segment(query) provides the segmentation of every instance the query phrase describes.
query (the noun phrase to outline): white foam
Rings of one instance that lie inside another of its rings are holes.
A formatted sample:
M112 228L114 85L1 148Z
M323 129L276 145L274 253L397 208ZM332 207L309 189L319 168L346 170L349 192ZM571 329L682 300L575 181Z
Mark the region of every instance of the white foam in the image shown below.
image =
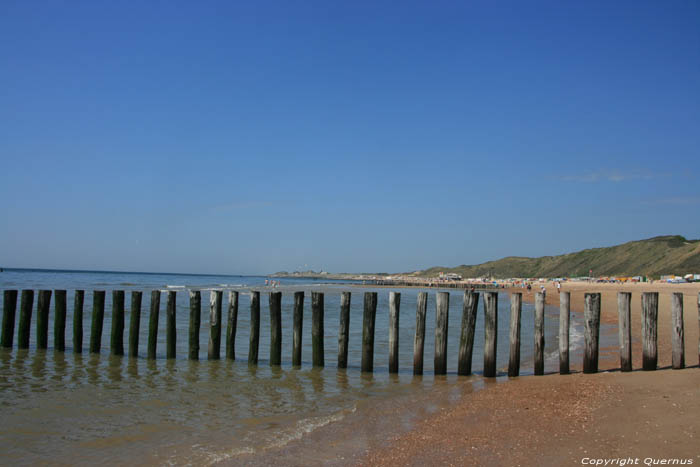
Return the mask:
M584 346L584 333L582 327L574 325L570 326L569 345L569 352L573 353L578 350ZM550 352L544 355L547 362L559 362L559 351L558 346ZM557 343L558 341L558 335L557 337Z
M312 432L317 429L334 422L337 422L343 419L347 413L355 413L356 407L351 408L353 409L339 411L339 412L323 417L315 417L299 420L294 428L290 428L283 431L275 437L275 441L265 448L266 449L282 447L293 441L301 439L304 435Z
M341 421L347 414L356 412L356 406L350 409L345 409L335 413L325 416L308 418L299 420L292 426L269 434L270 441L272 442L258 449L265 450L283 447L293 441L300 440L303 436L312 432L331 423ZM244 455L255 454L258 450L249 446L241 448L236 448L229 451L217 453L211 452L206 453L207 459L207 464L210 465ZM259 441L261 434L256 432L253 436ZM198 444L192 447L201 450Z

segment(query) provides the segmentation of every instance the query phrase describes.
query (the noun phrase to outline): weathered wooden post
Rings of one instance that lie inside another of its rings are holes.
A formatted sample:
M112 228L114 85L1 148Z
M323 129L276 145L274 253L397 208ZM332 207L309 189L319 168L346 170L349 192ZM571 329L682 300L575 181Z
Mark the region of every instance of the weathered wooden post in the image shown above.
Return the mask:
M389 373L398 373L399 361L399 325L400 303L401 294L396 292L390 292L389 299Z
M363 326L362 354L361 365L361 372L373 372L374 343L374 333L376 317L377 297L377 292L365 292L364 297Z
M672 318L672 369L682 369L685 367L684 344L683 299L683 293L676 293L678 292L672 294L671 298Z
M416 321L416 328L414 342L414 366L413 375L423 375L424 346L425 336L426 315L427 309L427 299L428 297L426 292L419 292L417 298Z
M18 330L18 349L28 349L29 347L32 312L34 297L34 291L24 289L21 294L20 311Z
M475 328L478 308L479 294L474 292L465 290L463 297L463 312L462 316L458 366L458 375L471 375L472 371L472 359L474 340Z
M239 293L236 291L229 291L228 298L228 316L227 323L226 346L226 359L235 360L235 341L237 324L238 306Z
M149 323L149 329L147 355L147 359L156 359L157 336L159 319L160 297L161 292L158 290L153 290L151 293Z
M93 305L90 340L90 353L100 353L104 317L105 297L105 291L93 291Z
M176 301L177 291L168 291L166 310L166 359L176 359Z
M560 374L569 374L570 370L569 363L569 348L570 326L570 292L560 292L559 334L559 352Z
M270 366L277 366L281 365L282 336L281 313L281 306L282 292L271 292L269 295L270 328Z
M448 333L449 311L449 292L438 292L436 295L436 315L435 338L434 367L434 375L444 375L447 371L447 349Z
M52 290L40 290L39 292L37 304L37 318L36 322L37 328L36 327L37 339L37 349L46 349L48 346L48 329L49 313Z
M338 368L347 368L348 347L349 339L349 324L350 314L351 292L341 292L338 341Z
M644 292L642 295L642 334L643 356L643 370L648 371L656 370L657 364L657 330L658 308L658 292Z
M54 333L54 350L64 352L65 350L65 332L67 311L66 306L66 297L67 293L66 290L54 290L55 304Z
M208 359L212 360L216 360L220 359L221 333L222 309L223 291L219 290L214 290L210 292L210 337L208 345Z
M484 368L483 373L484 377L496 377L496 364L497 334L498 330L497 326L498 320L498 292L484 292L484 311L485 315L484 330L485 334L484 357Z
M599 335L601 304L601 293L586 293L584 296L584 352L583 373L596 373L598 369Z
M74 296L73 328L73 348L75 353L82 353L83 335L83 316L84 294L84 290L76 290Z
M125 319L124 316L124 310L125 294L123 290L112 290L112 311L111 334L110 344L111 354L120 356L124 354L123 336Z
M249 343L248 364L251 365L257 365L258 363L259 339L260 331L260 304L259 306L260 294L258 291L252 291L250 295L250 328L251 326Z
M697 303L698 313L698 317L699 331L700 331L700 293L698 293ZM698 339L698 358L699 366L698 366L700 369L700 332L699 332Z
M191 360L198 360L200 347L199 338L201 323L201 290L189 290L189 349L188 358Z
M520 362L520 346L521 324L522 300L522 293L511 293L510 322L510 348L508 374L509 377L515 377L519 376Z
M631 317L631 298L632 294L628 292L619 292L617 296L618 306L618 327L620 354L620 358L621 372L627 372L632 371L631 327L630 325Z
M3 311L1 343L2 347L11 349L13 346L17 298L18 294L17 290L5 290L3 293Z
M141 313L142 293L141 291L131 291L130 323L129 336L129 357L134 358L138 357L139 338Z
M544 375L544 350L545 346L544 325L545 294L541 292L536 292L535 297L534 334L534 375Z
M312 292L312 362L314 367L324 367L324 295L325 294L319 292Z
M304 291L298 291L294 293L293 327L293 338L292 361L293 366L297 367L302 365L302 331L303 319L304 297Z

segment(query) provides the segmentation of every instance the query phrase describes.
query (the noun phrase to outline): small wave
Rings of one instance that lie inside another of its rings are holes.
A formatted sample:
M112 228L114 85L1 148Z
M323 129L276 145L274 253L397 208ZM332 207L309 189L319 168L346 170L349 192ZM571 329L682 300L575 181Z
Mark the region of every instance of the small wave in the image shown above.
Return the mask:
M284 447L291 442L299 440L305 435L332 423L340 421L348 414L354 413L357 407L353 406L352 408L344 409L340 411L326 416L305 418L297 421L293 426L283 429L274 433L270 443L265 445L260 449L265 450ZM207 452L207 457L210 465L243 455L255 454L258 451L252 447L248 446L246 447L233 449L227 452L217 453Z
M574 353L584 347L584 332L581 326L572 325L570 328L569 341L569 350L570 354ZM552 349L549 353L545 353L545 362L559 362L559 350L558 346L554 349ZM556 341L558 342L558 336L555 336Z
M356 407L351 409L346 409L327 416L303 419L299 420L294 428L284 430L275 437L275 441L270 444L266 449L283 447L290 442L301 439L303 436L331 423L340 421L349 413L355 413Z
M570 339L569 337L570 352L578 349L584 347L584 331L582 327L572 326L570 329Z
M183 288L184 290L185 286L183 285L166 285L166 288Z

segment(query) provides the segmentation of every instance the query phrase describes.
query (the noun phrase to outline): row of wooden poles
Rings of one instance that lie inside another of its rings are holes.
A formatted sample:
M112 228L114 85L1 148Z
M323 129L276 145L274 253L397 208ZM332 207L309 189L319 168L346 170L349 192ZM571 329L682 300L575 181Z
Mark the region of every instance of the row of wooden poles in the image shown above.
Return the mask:
M584 373L597 373L598 363L601 293L585 293L584 298ZM458 375L472 374L472 355L479 297L479 293L466 290L464 294L458 362ZM643 370L657 369L657 340L658 292L642 293L642 326ZM492 377L497 375L496 359L498 312L498 292L483 292L484 328L483 376ZM437 292L436 297L436 313L434 367L435 374L446 374L449 301L449 292ZM377 292L364 292L364 301L361 370L372 373L374 362L374 345ZM619 292L618 297L620 355L622 371L632 371L631 318L631 293ZM312 344L312 362L314 367L324 367L324 293L311 292ZM508 376L518 376L520 369L520 348L522 293L512 293L510 297L510 348ZM672 365L673 369L684 368L683 293L672 293ZM270 338L270 365L280 365L282 346L281 292L269 292ZM112 295L112 310L110 350L112 355L124 355L125 291L113 290ZM220 359L223 291L212 289L210 297L210 331L208 359ZM389 373L397 373L399 365L399 331L400 293L389 292ZM559 343L560 373L569 374L570 293L560 292ZM189 359L199 359L202 302L200 290L190 290L189 295ZM534 371L536 375L544 375L544 321L545 295L536 292L534 324ZM413 373L422 375L428 293L419 292L417 302ZM351 293L341 292L338 343L338 368L347 368ZM0 346L12 349L18 290L5 290ZM38 293L36 325L36 345L38 349L47 349L49 314L52 291L41 289ZM29 347L34 290L21 290L18 334L18 347L23 350ZM94 291L89 352L100 353L105 307L105 291ZM250 334L248 364L257 365L260 333L260 293L254 290L250 295ZM301 366L304 292L294 292L292 359L293 366ZM239 298L239 291L229 291L225 351L227 359L235 359L235 343ZM65 351L66 290L55 290L54 347L56 351ZM130 357L138 357L142 291L132 291L128 351ZM166 358L176 358L176 291L168 291L166 310ZM161 292L155 289L151 294L147 355L148 359L155 359ZM83 348L83 312L84 290L76 290L74 297L73 330L73 350L79 354ZM700 318L700 294L698 306Z

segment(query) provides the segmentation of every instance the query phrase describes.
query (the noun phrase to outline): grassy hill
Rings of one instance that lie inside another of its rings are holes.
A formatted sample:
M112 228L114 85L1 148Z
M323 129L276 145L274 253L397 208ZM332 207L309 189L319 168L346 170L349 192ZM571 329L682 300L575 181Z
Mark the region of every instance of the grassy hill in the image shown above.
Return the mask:
M436 267L417 272L418 276L437 276L439 272L450 272L459 274L465 277L477 277L492 276L496 278L519 277L534 277L587 276L590 269L594 276L630 276L637 275L658 276L664 274L675 274L700 273L700 240L688 240L681 236L660 236L644 240L634 241L611 247L589 249L564 255L534 258L520 257L509 257L476 265L464 265L452 268Z

